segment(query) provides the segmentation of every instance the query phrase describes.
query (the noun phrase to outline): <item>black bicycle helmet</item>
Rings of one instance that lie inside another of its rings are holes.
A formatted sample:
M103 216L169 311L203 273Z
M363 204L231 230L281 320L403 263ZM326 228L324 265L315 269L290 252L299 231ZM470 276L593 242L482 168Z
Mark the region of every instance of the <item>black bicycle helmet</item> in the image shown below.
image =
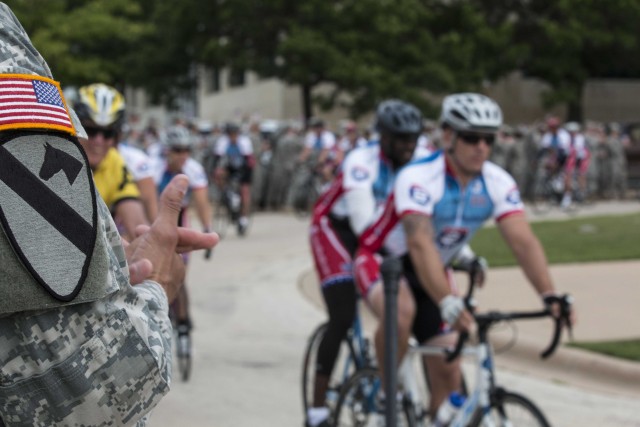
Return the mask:
M228 122L225 126L225 133L229 134L232 133L239 133L240 131L240 127L237 123L233 122Z
M377 109L376 116L376 130L379 132L385 132L397 134L419 134L422 129L422 113L413 105L403 101L395 99L390 99L380 103Z

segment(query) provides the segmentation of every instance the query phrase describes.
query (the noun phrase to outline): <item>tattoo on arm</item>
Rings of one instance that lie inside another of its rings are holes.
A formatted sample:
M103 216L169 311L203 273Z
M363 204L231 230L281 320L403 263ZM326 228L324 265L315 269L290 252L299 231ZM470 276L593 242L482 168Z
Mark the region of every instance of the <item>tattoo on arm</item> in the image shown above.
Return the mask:
M408 237L414 236L418 234L426 233L427 236L431 237L433 234L433 228L431 223L431 219L427 216L421 215L406 215L402 220L403 225L405 233Z

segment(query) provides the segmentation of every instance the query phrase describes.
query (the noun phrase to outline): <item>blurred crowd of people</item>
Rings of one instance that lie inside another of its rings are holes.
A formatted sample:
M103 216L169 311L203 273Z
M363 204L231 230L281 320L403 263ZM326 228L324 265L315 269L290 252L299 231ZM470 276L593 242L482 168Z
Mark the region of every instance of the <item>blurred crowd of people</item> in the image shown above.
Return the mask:
M250 120L234 123L252 143L255 162L251 192L251 202L254 210L278 210L291 208L296 202L296 194L312 176L323 186L327 185L339 170L340 163L347 152L376 138L375 132L366 127L359 127L354 121L344 120L334 129L330 129L324 121L318 118L311 118L305 127L300 121ZM563 123L556 117L549 117L543 121L525 125L503 125L492 151L491 160L511 173L516 180L525 200L533 200L549 166L545 156L545 135L555 128L567 135L568 152L578 143L580 156L588 156L581 167L579 158L576 171L579 194L577 202L584 199L621 199L627 197L627 161L624 149L632 143L629 136L623 133L620 124L591 122L580 124L576 122ZM177 119L172 125L183 126L189 130L194 141L191 156L202 164L212 174L211 158L217 141L225 134L225 128L229 123L216 124ZM153 157L162 154L165 130L152 120L144 127L135 119L125 127L125 139L143 149ZM419 145L433 149L443 148L440 143L442 131L436 121L425 120Z

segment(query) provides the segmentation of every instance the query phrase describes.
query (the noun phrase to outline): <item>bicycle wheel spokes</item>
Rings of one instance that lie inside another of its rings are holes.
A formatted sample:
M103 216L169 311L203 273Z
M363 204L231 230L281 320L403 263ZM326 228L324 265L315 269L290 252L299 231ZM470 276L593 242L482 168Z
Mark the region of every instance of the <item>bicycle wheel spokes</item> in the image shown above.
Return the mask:
M492 403L490 412L480 421L480 415L472 425L479 426L512 427L550 427L550 426L543 413L534 403L524 396L510 392L502 392Z
M347 427L355 426L359 427L384 425L384 414L377 405L378 399L378 394L381 388L381 383L375 371L367 369L359 372L350 379L345 385L341 393L335 413L335 427Z

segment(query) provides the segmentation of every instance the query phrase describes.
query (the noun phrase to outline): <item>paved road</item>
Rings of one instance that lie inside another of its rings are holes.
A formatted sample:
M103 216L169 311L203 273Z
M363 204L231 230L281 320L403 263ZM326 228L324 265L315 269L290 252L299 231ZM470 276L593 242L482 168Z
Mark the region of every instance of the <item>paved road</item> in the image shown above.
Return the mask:
M284 213L256 215L253 227L245 240L229 235L215 251L212 261L206 263L200 254L193 256L189 279L195 328L194 332L195 350L193 379L184 384L175 376L172 390L154 412L151 425L160 427L182 425L206 427L302 426L300 396L300 368L303 349L308 335L313 327L325 318L323 313L301 294L297 284L300 276L310 269L311 263L306 238L306 223ZM556 426L607 426L640 427L640 407L637 394L574 385L550 376L548 380L530 363L523 359L521 365L504 363L499 359L499 381L505 385L527 393L542 406ZM602 284L601 293L603 300L607 298L608 289Z

